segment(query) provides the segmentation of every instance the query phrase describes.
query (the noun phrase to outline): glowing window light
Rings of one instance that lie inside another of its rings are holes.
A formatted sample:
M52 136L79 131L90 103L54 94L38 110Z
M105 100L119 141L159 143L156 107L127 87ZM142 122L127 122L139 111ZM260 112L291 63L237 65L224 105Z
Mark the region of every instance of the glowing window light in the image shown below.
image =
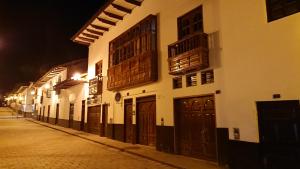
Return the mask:
M47 83L45 86L45 89L49 89L50 87L49 83L48 85Z

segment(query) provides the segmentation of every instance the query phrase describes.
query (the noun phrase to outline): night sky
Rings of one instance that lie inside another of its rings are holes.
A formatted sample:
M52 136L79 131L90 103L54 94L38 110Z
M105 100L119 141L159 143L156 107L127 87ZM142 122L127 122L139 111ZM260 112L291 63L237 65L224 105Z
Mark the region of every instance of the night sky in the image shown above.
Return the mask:
M70 39L91 17L107 0L0 0L0 94L12 90L16 85L31 81L36 81L42 75L49 70L52 66L76 59L88 57L88 47L73 43Z

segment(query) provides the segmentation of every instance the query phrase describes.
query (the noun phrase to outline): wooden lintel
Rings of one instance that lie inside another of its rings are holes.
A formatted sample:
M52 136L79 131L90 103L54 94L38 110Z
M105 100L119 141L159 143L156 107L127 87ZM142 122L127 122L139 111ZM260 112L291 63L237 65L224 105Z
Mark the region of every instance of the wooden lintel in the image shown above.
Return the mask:
M130 13L129 14L133 11L130 9L125 7L112 3L111 5L116 9L117 9L126 13Z
M107 24L114 26L116 25L116 23L112 21L105 19L101 18L97 18L99 21L104 23Z
M80 39L87 42L93 43L94 41L94 39L87 38L83 37L77 37Z
M92 24L90 26L94 28L99 30L108 31L110 29L105 27L104 27Z
M104 14L112 18L118 19L119 20L123 20L123 16L118 15L110 12L104 11Z
M132 0L124 0L129 3L137 6L141 6L141 2L140 1Z
M86 37L94 39L98 39L99 37L98 36L87 33L82 33L82 35L86 36Z

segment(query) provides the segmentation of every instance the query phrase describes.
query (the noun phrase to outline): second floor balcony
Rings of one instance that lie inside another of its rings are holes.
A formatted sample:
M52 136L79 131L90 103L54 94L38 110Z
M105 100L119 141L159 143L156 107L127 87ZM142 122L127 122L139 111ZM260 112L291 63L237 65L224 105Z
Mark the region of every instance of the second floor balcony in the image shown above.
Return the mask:
M208 42L208 35L204 33L198 33L193 35L192 35L176 42L168 46L169 57L168 58L169 70L169 74L173 75L184 74L191 71L195 71L203 69L209 67Z

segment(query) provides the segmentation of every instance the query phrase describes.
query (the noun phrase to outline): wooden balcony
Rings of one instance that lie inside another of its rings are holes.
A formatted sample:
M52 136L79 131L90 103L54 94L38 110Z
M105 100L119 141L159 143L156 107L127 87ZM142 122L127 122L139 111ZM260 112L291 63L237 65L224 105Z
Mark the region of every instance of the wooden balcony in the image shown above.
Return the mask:
M108 87L107 85L108 90L116 90L134 87L135 86L141 85L152 82L157 80L157 70L156 65L157 67L156 55L157 55L156 51L147 51L141 54L130 58L124 61L117 65L112 66L108 70Z
M209 67L208 46L208 35L204 33L198 33L191 36L187 37L168 46L169 56L168 60L169 66L169 74L176 75L180 74L184 74L191 71L195 71L207 68Z

